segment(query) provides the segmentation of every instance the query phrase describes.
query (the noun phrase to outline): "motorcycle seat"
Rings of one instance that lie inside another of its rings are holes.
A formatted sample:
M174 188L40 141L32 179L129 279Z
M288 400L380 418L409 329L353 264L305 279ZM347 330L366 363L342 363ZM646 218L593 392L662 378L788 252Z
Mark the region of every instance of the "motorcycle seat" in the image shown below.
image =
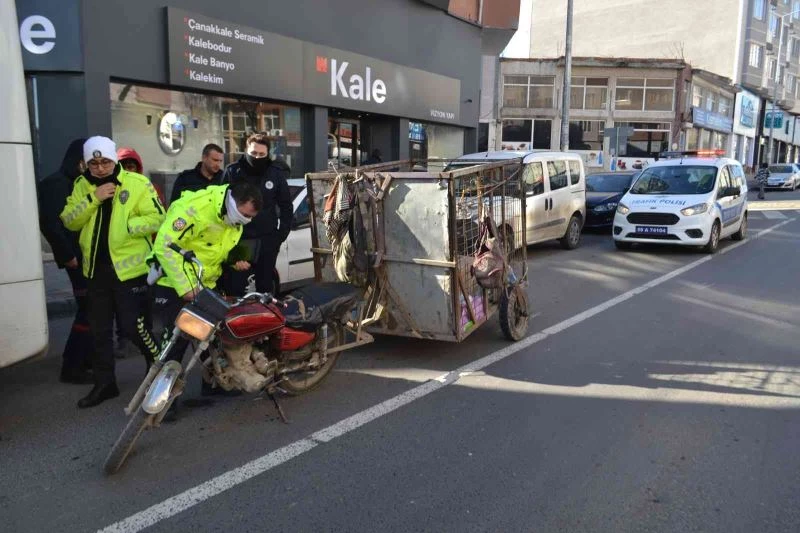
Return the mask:
M337 321L355 306L361 294L362 290L347 283L333 282L325 282L310 285L292 291L284 300L286 306L283 313L288 327L296 330L314 332L323 324Z

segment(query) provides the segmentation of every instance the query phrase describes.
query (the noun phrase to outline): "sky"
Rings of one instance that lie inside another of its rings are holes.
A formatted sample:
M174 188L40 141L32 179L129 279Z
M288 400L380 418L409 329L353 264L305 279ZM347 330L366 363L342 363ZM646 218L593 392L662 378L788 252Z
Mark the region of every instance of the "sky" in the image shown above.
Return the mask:
M501 57L516 58L528 58L530 51L530 33L531 27L532 5L533 0L521 0L519 22L517 30L507 46L501 54Z

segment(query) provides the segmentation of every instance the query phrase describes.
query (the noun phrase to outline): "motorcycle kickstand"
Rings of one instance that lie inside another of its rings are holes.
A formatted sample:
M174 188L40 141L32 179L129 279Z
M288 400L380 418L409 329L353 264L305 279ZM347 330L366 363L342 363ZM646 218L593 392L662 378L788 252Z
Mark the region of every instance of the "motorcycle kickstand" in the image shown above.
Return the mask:
M272 402L275 407L281 421L286 424L289 424L289 422L275 394L275 388L270 388L265 391L267 395Z

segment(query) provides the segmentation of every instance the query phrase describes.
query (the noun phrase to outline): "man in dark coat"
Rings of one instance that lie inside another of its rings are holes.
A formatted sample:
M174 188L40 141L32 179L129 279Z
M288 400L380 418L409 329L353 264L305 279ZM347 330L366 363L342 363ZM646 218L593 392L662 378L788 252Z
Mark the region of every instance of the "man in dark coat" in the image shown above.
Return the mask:
M52 249L55 261L59 268L65 269L69 277L77 305L77 310L67 342L62 355L63 360L60 377L61 382L77 384L87 384L92 382L91 374L87 371L93 346L89 330L86 299L87 282L82 272L81 263L81 254L78 242L78 234L67 230L59 217L72 191L74 180L83 173L83 146L86 139L76 139L69 145L59 170L43 179L37 186L39 209L40 230Z
M198 191L204 189L210 185L220 185L222 180L222 168L224 161L224 156L223 149L217 144L210 143L203 147L201 160L194 168L185 170L178 175L174 183L170 199L170 204L178 200L183 192L188 191Z
M223 183L235 184L243 181L256 185L261 191L263 198L263 207L253 221L245 226L239 248L247 250L247 254L239 259L250 261L253 266L252 272L255 276L256 288L257 292L274 292L277 280L274 274L276 261L281 245L288 237L293 216L293 205L287 181L289 174L286 164L269 158L269 142L266 135L260 133L251 135L247 141L246 153L236 162L226 168L223 178ZM229 272L225 283L227 291L231 294L243 294L248 273Z

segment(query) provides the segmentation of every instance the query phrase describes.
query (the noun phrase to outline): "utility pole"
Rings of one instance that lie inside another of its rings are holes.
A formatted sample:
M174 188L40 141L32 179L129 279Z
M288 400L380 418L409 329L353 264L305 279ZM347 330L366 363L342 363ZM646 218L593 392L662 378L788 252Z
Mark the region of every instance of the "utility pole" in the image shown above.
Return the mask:
M775 124L777 103L777 91L781 76L781 56L783 36L783 19L782 16L779 20L779 33L778 37L779 43L776 65L776 69L772 93L772 97L770 119L770 126L766 158L768 164L772 164L772 151L774 124Z
M565 151L569 150L569 114L571 102L571 81L572 59L572 38L573 16L573 0L567 0L566 37L564 76L562 92L561 134L560 145L560 150Z

